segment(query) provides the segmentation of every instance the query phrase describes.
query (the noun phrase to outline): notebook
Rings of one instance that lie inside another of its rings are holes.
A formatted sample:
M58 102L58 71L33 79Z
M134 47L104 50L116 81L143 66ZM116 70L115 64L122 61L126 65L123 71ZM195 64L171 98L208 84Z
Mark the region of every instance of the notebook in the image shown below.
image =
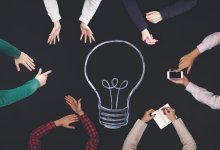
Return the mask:
M165 105L161 107L161 108L156 111L152 113L152 115L156 114L155 118L154 116L154 121L156 122L160 129L163 129L164 128L172 122L166 117L168 116L164 115L162 108L169 107L171 106L169 104L165 104Z

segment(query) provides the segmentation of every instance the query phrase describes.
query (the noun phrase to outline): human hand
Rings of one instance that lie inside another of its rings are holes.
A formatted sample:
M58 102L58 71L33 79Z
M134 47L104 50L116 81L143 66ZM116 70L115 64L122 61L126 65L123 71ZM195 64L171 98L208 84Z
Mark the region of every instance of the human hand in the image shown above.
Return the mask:
M156 11L152 11L147 13L146 14L146 19L150 22L155 24L161 21L162 20L162 16L161 16L160 12Z
M21 52L21 55L16 59L15 60L15 64L18 72L19 70L20 72L20 66L18 65L22 64L23 65L30 71L34 70L35 68L34 60L26 54L23 52Z
M69 125L75 122L78 122L78 117L74 114L71 115L68 115L61 118L55 121L54 122L57 127L62 126L66 128L75 129L75 127Z
M87 36L88 38L90 43L92 43L94 41L95 43L95 38L93 37L93 33L89 26L86 24L82 22L81 21L80 27L81 31L81 35L80 40L82 40L84 36L84 43L87 43Z
M186 86L190 83L189 82L188 78L184 75L183 74L183 78L173 78L169 79L170 81L176 84L180 84L186 87L188 87ZM172 70L175 71L177 72L177 70ZM170 69L170 71L171 71L171 70Z
M182 57L179 62L178 71L180 71L186 68L187 68L187 73L188 75L192 67L194 61L198 56L200 53L199 49L197 48L195 49L191 52L188 54Z
M176 120L177 118L175 113L175 109L168 107L162 109L164 114L165 115L166 115L168 119L172 122Z
M38 73L35 77L35 79L37 79L40 83L41 87L45 85L49 74L53 71L51 70L50 70L46 72L42 73L42 69L40 68Z
M146 123L153 119L154 118L156 114L154 115L150 115L156 110L152 109L149 109L151 110L146 111L141 120Z
M54 21L54 26L51 33L49 35L47 43L51 45L52 44L56 45L54 44L56 44L56 39L59 43L60 42L60 38L59 35L61 30L61 26L60 21L56 21L55 23Z
M149 45L153 45L159 40L154 39L152 35L151 35L147 29L145 29L141 32L142 34L142 41Z
M84 111L82 110L81 103L81 97L78 101L76 100L71 96L69 95L67 96L65 96L66 103L72 108L72 110L80 116L84 115Z

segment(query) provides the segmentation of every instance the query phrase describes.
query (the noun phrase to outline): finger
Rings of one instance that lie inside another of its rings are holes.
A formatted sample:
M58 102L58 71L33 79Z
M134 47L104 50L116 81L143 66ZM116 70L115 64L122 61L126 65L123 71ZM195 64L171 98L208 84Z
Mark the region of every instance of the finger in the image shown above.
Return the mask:
M65 128L74 129L76 128L72 126L67 125L69 126L65 126L67 127Z
M90 45L92 43L92 39L90 35L89 39Z
M58 33L57 38L58 42L60 42L60 37Z
M73 97L70 95L69 95L66 97L70 100L73 100L75 98Z
M29 60L27 61L31 64L31 65L35 67L34 61L33 63L31 60Z
M52 44L54 39L54 35L51 35L50 44L51 45Z
M53 40L53 35L51 34L50 33L48 40L48 44L51 44L52 38Z
M72 105L73 104L68 101L65 102L71 107Z
M177 70L178 72L182 70L182 68L178 68Z
M76 117L71 117L68 119L72 122L77 122L79 120L78 117L74 116Z
M91 35L92 40L95 42L95 39L93 35Z
M32 71L31 67L30 67L26 64L22 64L30 71Z
M189 66L187 70L187 74L189 74L192 67L193 66Z
M78 102L81 106L81 99L82 101L81 97L78 101Z
M80 42L83 38L83 34L81 34L80 38Z
M146 15L150 15L154 13L155 12L151 11L147 13L146 14Z
M35 68L35 67L32 63L27 61L26 63L33 71Z
M71 104L72 102L71 98L68 96L67 97L66 95L65 100Z
M50 34L47 41L48 45L50 43L51 35Z
M184 59L180 59L179 64L181 64L186 61Z
M183 58L182 56L180 60L182 61L185 57L184 55Z
M54 36L53 41L54 46L56 43L56 36Z
M73 120L78 120L78 116L74 115L70 115L69 117L68 115L68 119Z
M20 71L20 67L19 64L15 63L17 71Z
M84 35L84 43L87 43L87 35L88 34Z
M156 110L153 109L150 109L149 112L152 113Z
M79 117L75 114L70 115L71 118L77 118Z
M38 75L40 75L42 73L42 69L40 68L37 74Z
M177 67L184 69L185 69L185 65L183 64L182 64Z
M42 75L46 76L50 74L51 72L52 74L52 70L50 70L46 72L42 74Z
M28 57L29 60L34 63L34 60L30 57Z

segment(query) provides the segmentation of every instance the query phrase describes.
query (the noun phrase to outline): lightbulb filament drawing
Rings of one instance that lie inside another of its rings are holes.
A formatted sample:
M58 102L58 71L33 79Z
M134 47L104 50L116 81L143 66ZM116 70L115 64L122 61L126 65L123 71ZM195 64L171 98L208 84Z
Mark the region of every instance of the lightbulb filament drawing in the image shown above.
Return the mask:
M143 80L145 72L145 62L143 56L136 46L126 41L120 40L110 40L112 41L107 41L99 44L92 49L87 56L85 61L84 70L85 78L96 94L98 98L99 119L100 124L110 129L117 129L122 127L123 126L127 125L129 117L129 104L131 96ZM142 70L141 75L138 81L127 96L127 100L124 108L117 108L120 106L118 106L120 99L119 94L120 96L120 92L128 87L128 80L124 80L120 81L119 80L118 78L114 78L109 82L108 80L104 79L101 80L101 84L103 88L108 90L109 91L110 101L110 105L109 107L105 107L102 105L102 101L107 100L101 98L99 93L93 84L88 76L87 71L87 67L89 60L89 59L94 52L95 51L102 46L108 44L114 44L112 43L124 44L130 46L137 53L141 61L142 66ZM113 90L117 92L116 94L115 107L113 104L114 99L113 98L113 93L112 95Z
M117 109L118 107L118 101L120 90L124 89L128 86L128 82L129 81L125 80L119 85L121 86L118 86L118 80L117 78L113 78L111 82L111 86L107 80L102 80L102 83L103 87L109 90L109 92L111 100L111 109L113 109L113 104L112 93L112 89L117 89L117 93L116 104L115 108Z

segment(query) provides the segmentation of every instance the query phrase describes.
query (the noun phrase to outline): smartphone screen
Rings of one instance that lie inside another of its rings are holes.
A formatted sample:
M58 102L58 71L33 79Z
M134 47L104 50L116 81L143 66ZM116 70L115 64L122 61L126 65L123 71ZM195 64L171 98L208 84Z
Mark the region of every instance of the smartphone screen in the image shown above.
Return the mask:
M182 78L182 72L169 72L169 78Z

